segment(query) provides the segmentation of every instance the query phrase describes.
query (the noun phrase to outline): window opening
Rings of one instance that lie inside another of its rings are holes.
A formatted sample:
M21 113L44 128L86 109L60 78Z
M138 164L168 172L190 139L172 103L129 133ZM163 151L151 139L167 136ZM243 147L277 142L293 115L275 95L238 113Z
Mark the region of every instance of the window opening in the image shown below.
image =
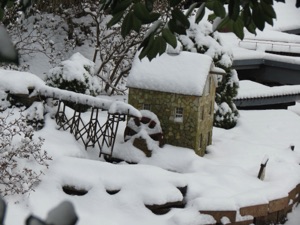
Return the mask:
M145 110L149 110L150 112L151 109L151 105L149 104L143 104L143 109Z
M175 110L175 117L174 121L177 122L183 122L183 108L181 107L177 107Z

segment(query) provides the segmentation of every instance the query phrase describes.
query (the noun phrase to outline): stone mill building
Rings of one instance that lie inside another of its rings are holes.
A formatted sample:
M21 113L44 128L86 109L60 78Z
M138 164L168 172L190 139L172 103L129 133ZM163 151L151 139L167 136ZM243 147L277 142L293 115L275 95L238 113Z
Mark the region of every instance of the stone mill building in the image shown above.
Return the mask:
M127 84L129 91L128 103L139 109L144 109L149 110L155 113L160 121L164 136L165 143L177 146L191 148L200 156L204 155L206 146L211 144L212 140L213 117L216 81L210 72L212 67L212 61L211 57L200 54L188 52L182 52L179 54L164 54L150 61L146 58L140 60L137 56L134 60Z

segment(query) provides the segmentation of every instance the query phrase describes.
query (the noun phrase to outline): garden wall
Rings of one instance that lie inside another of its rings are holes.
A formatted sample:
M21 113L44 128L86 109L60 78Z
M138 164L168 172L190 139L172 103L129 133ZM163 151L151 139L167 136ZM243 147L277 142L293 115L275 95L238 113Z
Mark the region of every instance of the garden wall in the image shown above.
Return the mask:
M221 225L225 224L230 225L248 225L252 224L259 225L267 225L285 223L287 216L287 214L291 212L293 208L297 206L300 202L300 183L296 187L289 192L287 197L272 200L267 204L263 204L240 207L239 212L235 211L228 211L224 210L216 211L208 211L202 210L201 213L206 214L213 216L216 221L216 224L206 224L209 225ZM236 219L238 213L243 217L251 216L254 218L241 221ZM222 223L222 217L227 217L230 221L230 223Z

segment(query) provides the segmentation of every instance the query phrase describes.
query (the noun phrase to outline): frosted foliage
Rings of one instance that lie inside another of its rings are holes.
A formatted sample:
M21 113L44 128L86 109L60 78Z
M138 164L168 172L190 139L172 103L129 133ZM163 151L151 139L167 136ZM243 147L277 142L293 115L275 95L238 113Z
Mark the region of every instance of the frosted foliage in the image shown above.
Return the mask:
M48 162L51 158L47 156L47 152L42 150L44 139L33 137L33 128L27 125L24 116L17 119L12 119L13 113L9 113L4 116L4 114L0 114L0 134L1 132L0 141L0 171L1 175L0 182L0 192L1 196L4 196L18 194L24 194L30 191L34 190L35 185L39 182L44 169L48 167Z
M56 67L50 70L46 76L46 83L51 86L73 91L80 93L96 96L100 93L100 88L99 90L100 85L99 81L97 77L93 76L94 72L94 67L95 67L94 63L83 56L79 53L75 53L75 54L71 56L69 60L66 60L62 62Z
M231 128L235 126L237 121L238 112L234 103L233 102L233 98L237 95L238 83L238 79L236 71L232 69L233 57L232 52L227 48L222 45L222 41L220 36L218 32L213 33L212 24L206 21L202 21L198 24L193 23L191 19L190 21L191 25L189 30L187 31L187 35L180 35L179 40L183 46L183 50L186 51L196 52L210 56L213 60L216 69L222 69L225 74L220 80L218 76L218 86L216 90L216 100L215 115L214 125L219 127L226 128Z

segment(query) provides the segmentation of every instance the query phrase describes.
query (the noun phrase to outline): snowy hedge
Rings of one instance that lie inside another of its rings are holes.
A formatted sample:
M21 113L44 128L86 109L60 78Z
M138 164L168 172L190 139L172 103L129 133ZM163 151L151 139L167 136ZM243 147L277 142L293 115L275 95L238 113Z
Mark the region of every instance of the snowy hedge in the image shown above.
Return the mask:
M213 32L212 24L206 21L201 22L198 24L193 23L190 19L191 26L187 31L187 35L182 35L178 38L181 44L184 51L199 52L197 53L209 55L213 59L215 66L220 68L227 74L218 80L218 86L216 90L214 121L214 126L221 127L227 129L234 127L236 125L238 116L238 111L232 99L237 95L237 91L239 86L238 79L236 71L232 69L232 61L233 63L232 55L229 50L225 49L222 45L220 37L217 32Z
M93 62L83 56L79 53L75 53L75 54L71 56L69 60L66 60L62 62L56 67L50 70L46 75L46 84L50 86L75 92L90 95L95 96L99 95L100 91L100 85L97 77L93 76L94 72L94 68L95 66Z

